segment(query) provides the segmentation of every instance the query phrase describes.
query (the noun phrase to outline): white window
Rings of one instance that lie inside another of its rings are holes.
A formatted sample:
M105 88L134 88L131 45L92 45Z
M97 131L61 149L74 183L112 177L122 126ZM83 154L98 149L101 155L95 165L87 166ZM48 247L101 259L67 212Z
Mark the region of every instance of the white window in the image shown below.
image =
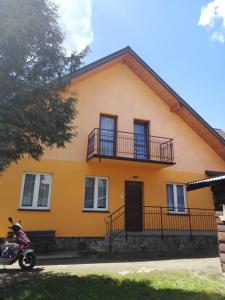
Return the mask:
M84 209L87 210L98 210L103 211L108 209L108 179L104 177L97 177L87 176L89 177L85 177L85 182L84 203Z
M186 213L186 190L185 185L181 184L166 184L167 202L168 212L177 213Z
M49 208L49 204L51 189L52 177L50 174L34 173L27 173L23 175L22 191L21 194L20 208L27 209L37 209L39 210L44 209L42 210L47 209Z

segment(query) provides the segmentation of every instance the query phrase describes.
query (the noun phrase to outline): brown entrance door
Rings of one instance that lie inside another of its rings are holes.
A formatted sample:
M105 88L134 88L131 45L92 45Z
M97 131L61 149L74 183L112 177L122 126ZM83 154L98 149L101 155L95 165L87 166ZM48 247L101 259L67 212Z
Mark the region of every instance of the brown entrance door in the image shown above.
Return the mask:
M142 183L140 182L130 181L126 181L125 184L125 230L131 232L143 231L142 212Z

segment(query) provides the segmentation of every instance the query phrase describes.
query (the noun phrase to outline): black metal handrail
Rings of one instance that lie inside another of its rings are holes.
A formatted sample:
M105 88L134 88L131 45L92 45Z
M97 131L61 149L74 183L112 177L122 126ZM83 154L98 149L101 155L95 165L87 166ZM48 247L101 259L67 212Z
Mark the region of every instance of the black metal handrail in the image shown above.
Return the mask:
M174 158L173 139L164 137L154 136L147 136L140 134L136 134L131 132L119 131L114 131L112 130L95 128L88 136L87 159L88 160L93 157L97 157L110 158L130 160L147 161L158 162L169 164L174 164Z
M142 234L161 236L162 240L165 236L188 235L192 238L195 234L210 233L216 232L216 218L214 209L190 208L153 206L143 206L142 210L143 230ZM112 243L115 238L119 236L124 236L126 239L130 229L126 229L125 214L125 207L124 205L118 209L110 215L105 218L106 228L107 235L109 239L109 244L110 252L112 247Z
M124 232L124 227L125 227L124 223L125 205L123 205L111 214L105 218L106 231L109 239L109 247L111 252L111 250L112 242L114 238L118 236L120 233Z

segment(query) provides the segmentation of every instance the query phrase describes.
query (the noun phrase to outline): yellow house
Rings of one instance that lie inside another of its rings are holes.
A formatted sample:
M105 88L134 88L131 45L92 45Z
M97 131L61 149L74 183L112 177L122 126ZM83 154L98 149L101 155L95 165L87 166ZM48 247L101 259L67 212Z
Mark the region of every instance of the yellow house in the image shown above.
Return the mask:
M65 149L48 150L41 161L25 159L11 166L0 178L0 237L7 237L7 219L9 215L16 219L21 218L26 231L41 231L54 230L58 240L101 238L106 235L106 229L110 232L160 232L165 235L166 230L175 233L180 231L184 232L190 229L194 232L214 230L213 211L214 206L212 193L209 188L187 193L185 183L207 177L206 170L220 172L225 172L225 139L208 124L174 91L131 49L128 47L81 68L75 76L68 79L62 92L64 96L76 92L78 96L77 109L79 113L75 121L78 134Z

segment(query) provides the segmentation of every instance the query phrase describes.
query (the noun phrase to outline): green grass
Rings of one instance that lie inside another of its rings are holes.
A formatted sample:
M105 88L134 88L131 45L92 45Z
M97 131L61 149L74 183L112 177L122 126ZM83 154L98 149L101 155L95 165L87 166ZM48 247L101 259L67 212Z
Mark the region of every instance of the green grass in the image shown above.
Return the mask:
M117 300L121 299L132 300L151 300L149 299L159 300L163 299L170 300L210 300L225 299L225 281L222 275L195 274L190 272L153 272L146 275L134 274L127 276L119 276L107 274L105 275L76 275L61 273L48 273L40 271L35 271L28 273L22 273L17 271L9 272L10 270L4 274L0 274L0 291L1 289L0 299L9 300L15 299L20 300L59 300L67 300L71 299L84 300L96 300L100 299L109 300Z

